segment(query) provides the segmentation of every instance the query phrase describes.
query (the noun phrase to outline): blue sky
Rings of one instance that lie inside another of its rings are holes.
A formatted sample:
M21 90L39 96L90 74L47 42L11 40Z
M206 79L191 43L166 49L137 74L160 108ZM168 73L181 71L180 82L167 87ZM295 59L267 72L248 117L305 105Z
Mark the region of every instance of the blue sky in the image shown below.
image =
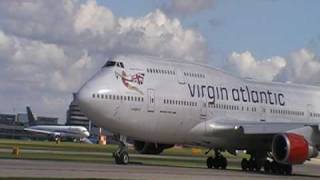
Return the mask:
M263 81L276 81L320 85L320 13L318 9L320 5L320 1L314 0L303 1L299 0L152 0L48 0L32 0L30 1L0 1L0 111L5 113L24 112L26 105L30 105L39 115L50 115L65 119L66 110L72 98L72 92L76 92L83 83L95 73L108 57L120 54L135 53L174 58L183 61L194 61L218 67L241 77L248 77Z

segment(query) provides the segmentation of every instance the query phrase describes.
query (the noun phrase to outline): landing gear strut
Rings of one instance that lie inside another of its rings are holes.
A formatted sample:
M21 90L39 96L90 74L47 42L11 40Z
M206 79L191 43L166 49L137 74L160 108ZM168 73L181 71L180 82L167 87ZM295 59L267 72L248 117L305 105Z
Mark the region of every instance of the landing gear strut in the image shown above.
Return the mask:
M227 159L222 155L220 150L216 149L213 151L215 151L215 155L214 159L213 157L208 157L207 160L207 167L209 168L213 168L217 169L221 168L222 169L226 169L228 164L227 161Z
M54 138L54 139L57 145L58 144L61 142L61 137L58 135L57 134Z
M123 136L120 135L115 137L116 140L119 141L119 145L117 150L113 153L113 157L115 158L115 163L118 164L123 164L125 165L129 163L128 147L127 145L126 138L127 137Z

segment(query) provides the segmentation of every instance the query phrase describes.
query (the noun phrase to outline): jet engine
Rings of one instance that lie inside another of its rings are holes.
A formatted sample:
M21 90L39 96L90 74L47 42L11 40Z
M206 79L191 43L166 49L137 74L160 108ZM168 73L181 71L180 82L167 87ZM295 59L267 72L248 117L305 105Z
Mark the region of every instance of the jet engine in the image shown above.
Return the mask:
M174 146L175 145L166 144L162 144L152 143L140 141L135 140L134 142L134 146L135 150L141 154L154 154L156 155L162 153L164 149L170 148Z
M276 161L280 163L287 164L301 164L305 161L310 158L315 157L319 154L316 148L310 145L309 144L307 140L302 136L297 134L291 133L284 133L286 134L281 134L274 136L272 144L272 154Z

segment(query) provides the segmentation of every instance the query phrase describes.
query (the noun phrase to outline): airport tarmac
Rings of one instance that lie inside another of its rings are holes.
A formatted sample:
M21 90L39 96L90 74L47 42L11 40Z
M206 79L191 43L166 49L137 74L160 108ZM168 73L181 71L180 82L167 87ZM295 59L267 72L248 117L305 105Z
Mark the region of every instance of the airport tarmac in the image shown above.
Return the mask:
M0 159L0 177L38 177L71 178L95 178L118 179L150 179L154 180L159 179L198 179L196 180L205 179L217 179L221 180L230 179L320 179L320 164L318 159L317 162L309 162L302 166L294 166L294 175L288 176L269 175L261 173L254 173L244 172L240 170L232 169L234 170L220 170L201 168L185 168L161 166L150 166L134 164L126 165L107 164L75 162L26 160Z

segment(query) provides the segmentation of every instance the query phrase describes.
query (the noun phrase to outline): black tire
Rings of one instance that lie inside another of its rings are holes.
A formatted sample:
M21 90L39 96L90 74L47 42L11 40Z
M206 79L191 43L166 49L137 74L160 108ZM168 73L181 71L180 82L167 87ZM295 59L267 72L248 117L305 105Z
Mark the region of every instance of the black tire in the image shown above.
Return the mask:
M243 171L247 171L249 164L247 159L243 159L241 162L241 167Z
M127 152L122 152L120 155L119 159L121 163L122 164L127 165L129 162L129 156Z
M113 156L115 160L115 163L118 164L122 164L119 156L115 153L114 152Z
M274 175L275 174L279 173L279 167L277 162L273 161L271 164L271 171Z
M219 165L219 160L216 158L214 158L212 162L213 166L215 169L219 169L220 163Z
M291 175L292 173L292 165L285 165L284 170L285 175Z
M262 168L262 166L257 163L255 168L256 172L260 172Z
M284 175L285 173L285 165L280 164L279 166L278 164L278 172L277 173L281 175Z
M248 167L249 171L253 171L255 167L254 161L251 159L248 161Z
M228 160L224 157L222 157L221 160L221 169L226 169L228 164L227 161Z
M213 166L213 158L212 157L208 157L207 160L207 166L210 170Z
M266 160L264 164L264 172L266 173L270 173L271 171L271 162L267 160Z

